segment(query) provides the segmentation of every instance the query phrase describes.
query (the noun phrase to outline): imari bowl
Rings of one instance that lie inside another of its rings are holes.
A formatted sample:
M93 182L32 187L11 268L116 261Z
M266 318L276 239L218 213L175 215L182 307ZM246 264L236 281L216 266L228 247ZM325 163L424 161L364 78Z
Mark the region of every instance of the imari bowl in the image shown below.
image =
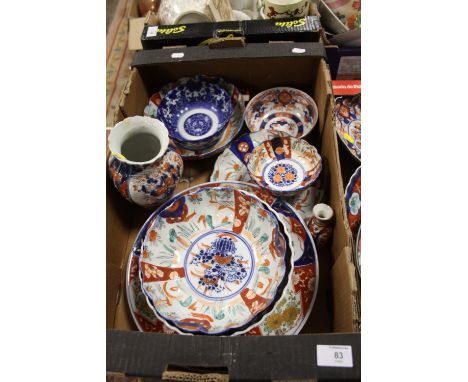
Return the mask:
M356 236L360 226L361 220L361 167L358 167L355 172L351 177L346 187L345 192L345 202L348 222L354 237Z
M340 139L349 151L357 160L361 161L361 94L354 96L348 96L338 97L335 101L335 128Z
M263 315L274 307L274 303L280 298L289 280L292 256L290 245L285 238L284 226L273 210L256 197L231 188L206 187L196 191L176 197L172 204L161 210L153 216L142 244L142 252L139 259L140 277L143 292L149 305L168 327L180 333L223 335L239 334L248 331L262 319Z
M226 90L231 98L233 113L219 140L214 145L194 150L188 149L181 146L174 142L177 146L178 152L184 160L197 160L207 158L216 155L225 149L237 135L242 128L245 109L244 101L242 96L237 87L230 83L226 82L223 78L203 75L198 75L194 77L183 77L174 82L165 85L157 92L153 94L144 110L144 115L153 118L157 118L157 112L162 100L166 93L178 86L186 83L189 81L204 81L213 83Z
M215 84L202 80L193 79L186 82L169 91L161 101L156 117L164 123L169 132L169 136L181 146L193 150L198 150L212 146L220 139L233 113L231 98L227 91Z
M316 148L305 141L287 136L289 137L276 137L265 141L254 149L251 154L248 161L247 166L251 178L260 186L268 189L277 195L289 196L297 193L312 185L316 181L320 174L322 167L322 160Z
M270 205L284 221L287 233L291 240L294 257L294 262L292 282L288 283L281 297L270 312L266 314L262 320L248 331L245 335L289 335L298 334L310 316L316 296L318 283L318 261L316 249L311 235L305 223L289 204L274 196L270 192L255 185L244 182L215 182L202 184L183 191L179 195L186 195L207 187L230 187L253 194ZM143 241L153 220L152 216L143 226L137 236L130 255L127 266L127 298L131 314L138 329L143 332L176 333L175 331L167 327L149 306L142 290L139 276L138 260L141 255ZM171 202L171 200L159 208L164 210Z
M286 133L264 130L253 133L247 133L240 136L233 141L216 160L210 179L211 182L226 181L238 181L254 183L249 174L247 167L248 160L252 151L261 143L276 136L287 136ZM307 222L312 218L314 205L323 201L324 195L324 185L322 176L321 175L312 187L307 188L297 194L283 198L287 203L292 206L297 213Z
M318 109L316 104L312 98L304 92L294 88L286 87L277 87L263 91L250 100L246 108L245 119L247 126L252 133L264 129L285 132L294 137L299 138L304 137L311 132L318 120Z

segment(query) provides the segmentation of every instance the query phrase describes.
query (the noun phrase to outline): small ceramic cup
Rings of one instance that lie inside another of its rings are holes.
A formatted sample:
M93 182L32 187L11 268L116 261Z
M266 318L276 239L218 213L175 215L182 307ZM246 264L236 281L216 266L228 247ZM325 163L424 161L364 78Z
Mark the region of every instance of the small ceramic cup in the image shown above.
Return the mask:
M162 0L159 9L159 18L161 25L184 24L207 22L212 22L213 18L208 5L209 1L207 0Z
M298 17L303 17L309 15L310 0L264 0L264 13L266 17L272 19L276 19Z
M256 4L256 0L231 0L229 1L233 10L237 10L241 11L246 10L252 10L255 8Z

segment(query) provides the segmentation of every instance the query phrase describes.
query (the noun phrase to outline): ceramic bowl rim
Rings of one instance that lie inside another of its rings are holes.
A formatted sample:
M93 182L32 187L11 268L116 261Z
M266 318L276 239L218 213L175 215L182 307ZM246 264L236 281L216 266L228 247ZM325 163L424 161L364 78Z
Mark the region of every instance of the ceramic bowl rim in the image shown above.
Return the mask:
M279 86L270 88L264 90L255 95L247 104L244 111L244 120L249 131L253 133L264 129L253 130L253 127L250 121L247 117L247 112L257 100L263 96L268 92L280 89L289 91L292 90L298 93L309 101L309 103L314 111L313 120L312 124L304 124L304 130L303 134L293 138L304 138L312 132L316 126L318 122L319 116L318 107L315 101L310 95L303 91L299 89L291 87L285 86ZM310 126L307 131L306 126Z
M138 116L133 116L127 117L114 125L110 130L107 140L108 147L110 151L110 155L115 157L120 161L129 165L144 166L154 163L159 159L164 156L170 144L168 130L163 122L150 117L136 115ZM150 159L145 161L133 161L126 158L120 153L121 149L114 151L111 146L114 146L113 140L121 129L124 129L127 125L134 126L134 125L139 126L144 124L152 128L159 128L161 131L161 137L158 136L157 138L161 146L157 155Z
M193 332L185 331L173 324L172 321L164 317L157 311L148 294L143 287L142 272L141 267L142 257L138 259L140 283L142 287L141 289L144 295L148 305L153 311L158 319L169 328L179 334L186 335L227 336L236 336L246 333L255 327L262 324L266 317L274 308L276 304L284 295L286 291L286 287L292 282L294 267L294 249L292 243L292 239L288 233L283 218L273 208L256 196L247 192L230 187L220 187L207 185L206 187L201 187L195 191L197 193L203 190L216 188L221 189L231 189L247 195L258 202L268 210L276 219L277 224L281 234L285 240L286 248L283 258L283 262L285 266L285 271L283 277L276 287L274 295L269 304L261 311L257 313L251 320L236 328L232 328L214 333L206 333L198 330ZM182 196L187 196L189 193L180 192L153 212L143 226L144 227L164 210L169 207ZM256 322L256 318L261 318L257 321Z

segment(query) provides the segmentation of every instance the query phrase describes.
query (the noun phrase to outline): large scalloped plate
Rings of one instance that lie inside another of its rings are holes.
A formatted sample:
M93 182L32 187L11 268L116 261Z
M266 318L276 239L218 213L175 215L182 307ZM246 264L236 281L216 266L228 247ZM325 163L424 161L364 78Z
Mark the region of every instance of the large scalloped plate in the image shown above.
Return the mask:
M355 237L360 226L361 220L361 166L359 166L350 178L345 190L345 202L347 217L349 225L354 237Z
M169 205L153 213L149 227L142 244L142 252L139 258L141 288L154 312L166 325L182 334L235 335L245 333L264 319L265 314L272 310L292 277L293 250L290 235L286 231L283 220L269 205L254 195L231 187L219 187L208 185L185 194L175 196Z
M156 118L158 108L164 95L169 91L173 89L177 86L185 83L192 78L203 80L214 83L226 90L231 97L233 109L233 113L230 120L219 141L211 147L199 150L191 150L176 145L179 153L184 160L197 160L211 157L219 153L227 147L240 131L243 125L245 106L242 95L237 88L232 84L219 77L215 77L203 75L198 75L194 77L183 77L174 82L167 84L151 96L148 104L144 110L144 115L149 117Z
M289 136L285 133L281 132L273 132L266 130L262 130L254 133L247 133L240 136L232 142L216 160L213 171L209 181L241 181L255 184L249 174L247 167L249 156L256 147L265 141L273 138L277 136ZM295 195L283 198L288 203L294 208L307 223L313 216L312 210L314 205L324 198L322 180L320 176L313 186L309 187Z
M214 182L198 185L182 192L184 194L210 184L214 186L234 186L239 189L250 192L271 205L275 211L285 217L286 228L290 233L294 254L293 282L287 285L282 297L276 304L273 310L265 316L265 320L260 324L250 330L246 335L289 335L298 334L306 322L311 313L315 301L318 285L318 261L316 249L311 235L302 219L289 204L273 196L270 192L255 185L243 182L227 181L229 182ZM149 219L141 229L136 239L128 260L126 281L127 287L127 299L132 316L137 327L141 332L176 333L160 321L149 307L141 288L140 280L138 276L138 259L140 255L142 241L148 229Z

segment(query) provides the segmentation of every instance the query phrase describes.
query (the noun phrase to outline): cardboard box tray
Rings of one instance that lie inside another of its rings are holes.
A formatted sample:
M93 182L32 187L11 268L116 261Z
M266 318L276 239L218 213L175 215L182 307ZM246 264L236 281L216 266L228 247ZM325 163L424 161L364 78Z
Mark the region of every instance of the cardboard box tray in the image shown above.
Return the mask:
M267 337L230 337L184 336L137 332L128 307L125 289L125 272L129 252L138 231L151 213L124 201L108 180L107 190L107 373L158 378L188 378L212 375L219 380L228 376L230 380L298 380L327 379L358 380L360 376L360 342L355 271L351 254L352 242L349 227L344 217L343 186L337 150L337 141L332 122L333 102L329 70L324 58L324 47L318 43L259 43L240 48L210 49L206 47L190 47L137 52L129 80L121 98L115 118L116 122L129 116L142 114L150 96L163 85L183 76L203 74L220 76L253 95L265 89L280 85L296 87L310 94L319 106L319 120L316 134L310 138L328 164L330 172L329 203L335 211L336 221L331 251L319 251L319 289L312 313L300 335ZM316 344L352 345L353 368L317 367ZM189 181L178 184L177 191L208 181L216 158L201 161L185 161L184 175Z

